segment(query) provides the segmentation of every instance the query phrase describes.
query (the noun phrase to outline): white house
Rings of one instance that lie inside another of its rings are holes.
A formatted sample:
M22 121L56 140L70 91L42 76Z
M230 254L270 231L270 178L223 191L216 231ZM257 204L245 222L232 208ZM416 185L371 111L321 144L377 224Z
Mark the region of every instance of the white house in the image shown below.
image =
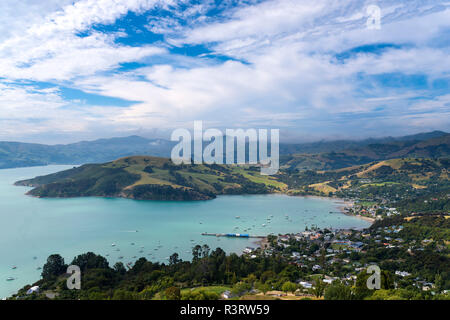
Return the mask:
M33 293L39 293L39 286L35 286L31 287L31 288L27 290L26 294L29 295Z
M308 289L312 288L312 284L308 282L304 281L299 281L298 284L299 284L304 288Z

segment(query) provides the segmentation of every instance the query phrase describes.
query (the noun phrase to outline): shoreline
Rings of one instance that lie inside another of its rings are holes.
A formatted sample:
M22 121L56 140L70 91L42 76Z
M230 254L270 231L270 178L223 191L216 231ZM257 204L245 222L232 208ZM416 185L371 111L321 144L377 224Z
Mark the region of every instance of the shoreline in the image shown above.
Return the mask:
M353 207L355 203L355 201L353 200L334 197L319 196L313 195L304 195L302 196L298 196L296 197L313 198L330 200L334 201L338 208L341 213L348 216L352 216L372 223L370 224L372 224L377 220L374 218L352 214L344 210L348 207ZM295 196L297 195L292 195Z
M345 210L348 206L352 206L354 205L354 201L347 201L343 200L344 203L339 207L339 210L344 214L348 216L352 216L366 221L371 222L372 225L376 220L375 218L363 216L359 214L352 214Z
M348 206L353 207L355 202L354 200L332 197L321 196L311 195L292 195L285 193L279 193L284 194L290 196L308 198L314 198L319 199L330 200L334 201L337 207L342 214L364 220L372 224L377 220L374 218L352 214L345 210ZM264 245L268 245L268 234L264 238L253 242L252 243L263 250Z

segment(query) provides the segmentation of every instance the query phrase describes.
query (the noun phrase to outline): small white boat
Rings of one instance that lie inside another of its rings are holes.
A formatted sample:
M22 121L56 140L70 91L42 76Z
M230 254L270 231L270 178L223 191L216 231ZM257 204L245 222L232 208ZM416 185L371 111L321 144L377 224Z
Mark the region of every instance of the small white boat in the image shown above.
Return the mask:
M112 248L113 247L117 245L114 243L111 244Z
M12 277L9 277L5 280L10 281L12 281L16 279Z
M12 269L17 269L17 266L12 266Z

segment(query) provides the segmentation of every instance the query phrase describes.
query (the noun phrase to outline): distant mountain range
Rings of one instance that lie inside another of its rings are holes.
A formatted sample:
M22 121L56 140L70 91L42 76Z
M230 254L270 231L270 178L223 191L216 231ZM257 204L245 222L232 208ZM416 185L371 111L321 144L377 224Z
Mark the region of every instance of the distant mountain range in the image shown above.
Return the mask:
M370 162L376 160L381 160L408 156L421 157L443 157L450 156L450 134L440 131L432 132L400 137L391 137L376 139L369 139L358 141L346 140L293 144L280 144L280 153L282 157L282 164L286 167L301 169L333 169ZM72 164L101 163L111 161L123 157L139 155L147 155L161 157L170 157L170 153L175 142L162 139L149 139L137 136L130 136L118 138L102 139L91 141L85 141L63 145L50 145L14 142L0 142L0 169L8 168L47 165L52 164Z
M122 157L136 155L149 155L165 157L169 157L174 143L170 141L161 139L149 139L137 136L130 136L118 138L102 139L91 141L84 141L76 143L63 145L49 145L13 142L0 142L0 168L11 168L18 167L37 166L53 164L72 164L101 163L111 161Z

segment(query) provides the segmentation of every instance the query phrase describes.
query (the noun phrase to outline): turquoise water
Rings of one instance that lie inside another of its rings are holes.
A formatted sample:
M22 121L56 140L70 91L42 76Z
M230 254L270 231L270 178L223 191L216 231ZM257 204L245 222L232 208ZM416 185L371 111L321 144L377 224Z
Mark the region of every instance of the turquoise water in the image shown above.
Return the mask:
M107 257L112 266L116 261L131 262L143 256L150 260L167 261L167 257L176 252L184 259L190 259L193 244L207 244L213 249L220 247L227 252L240 252L247 246L255 246L255 239L238 239L201 236L201 232L220 233L248 233L252 235L263 235L304 231L305 226L316 225L320 227L349 228L366 228L370 223L360 219L329 211L337 212L339 203L330 199L291 197L280 195L222 196L214 200L194 202L140 201L125 199L97 198L49 199L32 198L24 195L30 188L13 186L15 181L66 169L72 166L49 166L41 167L10 169L0 170L0 297L9 296L24 285L39 280L41 271L36 268L42 266L50 254L60 253L69 264L74 256L88 251L92 251ZM7 277L14 277L14 281L7 281ZM267 219L270 215L274 215L269 223Z

